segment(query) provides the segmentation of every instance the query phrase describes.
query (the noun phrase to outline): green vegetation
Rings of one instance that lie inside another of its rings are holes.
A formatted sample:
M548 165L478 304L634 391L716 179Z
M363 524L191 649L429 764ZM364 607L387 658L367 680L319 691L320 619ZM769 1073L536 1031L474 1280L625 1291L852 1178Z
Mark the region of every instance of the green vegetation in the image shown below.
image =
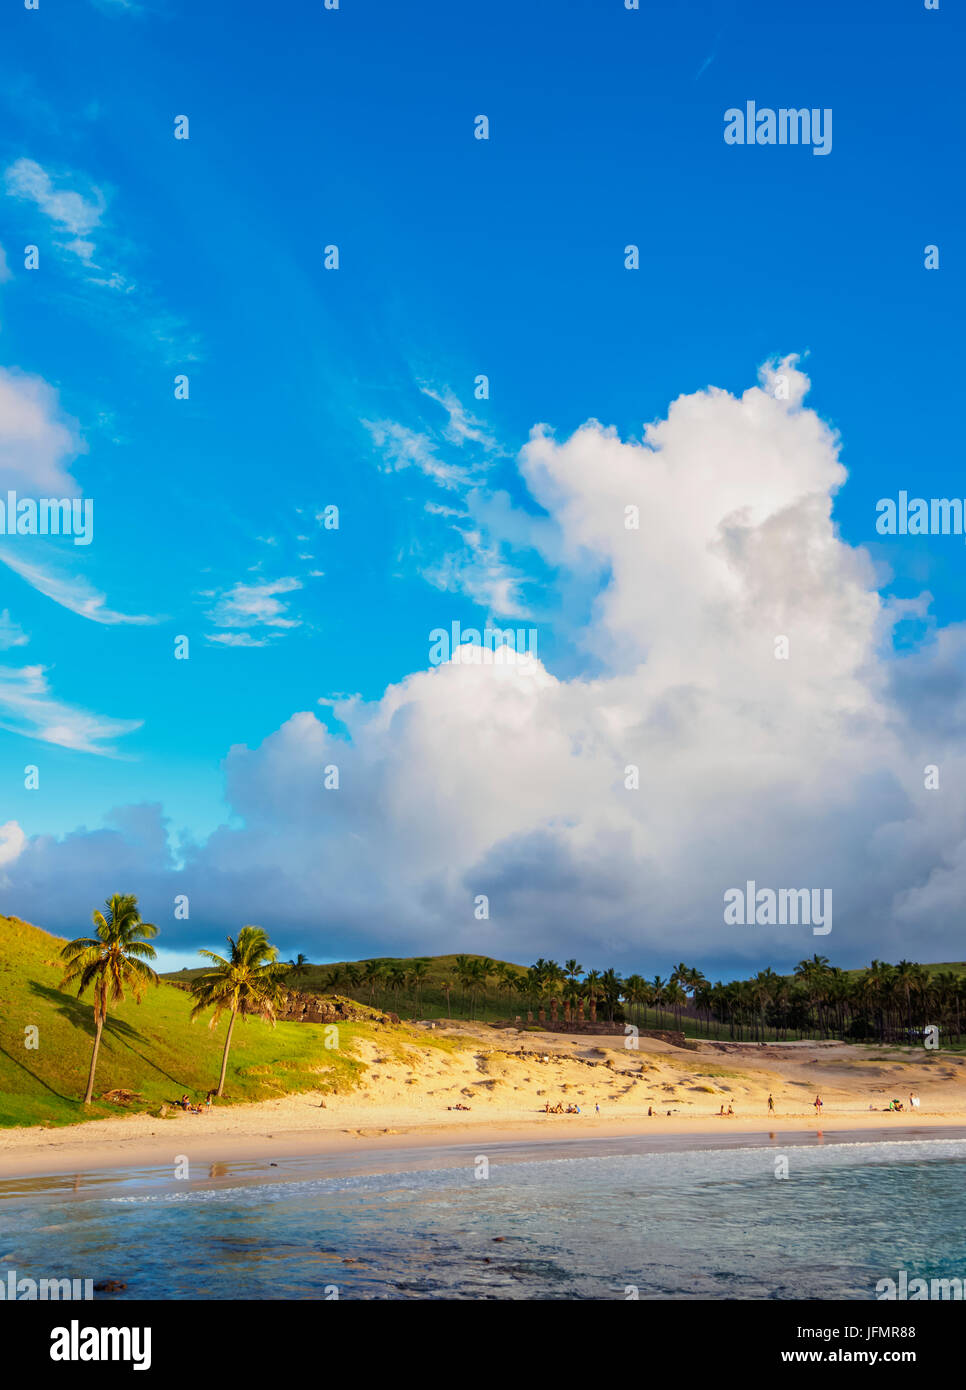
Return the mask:
M111 1006L103 1025L97 1068L97 1084L91 1105L82 1102L96 1028L91 1004L62 986L64 941L15 918L0 917L0 1126L43 1124L56 1126L123 1113L158 1111L163 1104L176 1104L184 1092L199 1100L217 1082L223 1051L223 1024L210 1032L203 1021L190 1022L192 1000L185 990L165 982L147 990L139 1004L131 994ZM382 1056L403 1057L413 1045L453 1050L454 1040L368 1022L339 1023L339 1049L327 1048L324 1024L279 1022L275 1028L256 1018L235 1028L225 1086L225 1102L256 1102L313 1089L330 1093L353 1089L363 1078L367 1067L356 1054L357 1042L374 1042ZM119 1090L134 1093L127 1105L105 1101L104 1093Z
M505 1020L510 1016L506 992L499 987L499 972L507 970L527 973L520 967L482 956L443 955L435 957L387 958L316 965L307 962L303 956L287 965L286 986L304 993L330 994L335 992L403 1017L424 1019L463 1018L486 1022ZM189 984L204 972L200 969L184 969L163 977L171 981ZM486 972L472 980L470 969Z
M94 1041L84 1104L91 1104L98 1056L108 1005L123 1002L127 987L139 1002L148 984L157 984L158 976L144 961L155 957L155 950L144 938L157 936L157 927L142 921L135 896L114 894L107 904L107 914L95 909L91 917L96 930L95 938L77 938L63 947L61 957L65 964L62 985L78 983L77 996L81 996L90 987L93 992Z
M751 979L711 984L699 970L680 962L666 979L630 974L622 979L614 969L587 971L573 958L562 964L541 958L528 968L471 954L427 958L379 958L321 966L303 963L299 988L312 993L339 990L351 997L411 1018L465 1018L481 1022L504 1021L520 1017L524 1027L559 1026L586 1021L632 1022L644 1030L679 1030L688 1038L760 1042L833 1038L906 1044L919 1042L925 1025L939 1025L944 1047L962 1045L961 1023L966 1003L966 963L923 965L902 961L893 966L875 960L867 970L842 970L817 955L800 962L790 977L765 969ZM190 979L197 972L185 971L175 978Z
M194 980L190 986L195 1002L191 1015L192 1022L211 1010L209 1028L214 1028L225 1013L230 1014L216 1096L222 1097L234 1024L239 1013L244 1018L256 1016L275 1026L283 979L288 967L277 962L277 951L262 928L246 925L239 933L237 941L229 937L230 955L227 959L204 949L199 953L212 961L215 967Z

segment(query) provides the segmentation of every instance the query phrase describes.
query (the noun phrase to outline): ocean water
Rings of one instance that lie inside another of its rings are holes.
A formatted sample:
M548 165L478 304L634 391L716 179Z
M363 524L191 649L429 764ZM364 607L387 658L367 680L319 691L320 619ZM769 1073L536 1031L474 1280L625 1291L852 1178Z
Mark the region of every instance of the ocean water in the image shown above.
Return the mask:
M874 1299L876 1282L903 1269L926 1278L966 1276L966 1238L962 1218L966 1181L966 1140L932 1140L873 1143L789 1144L653 1153L610 1153L508 1161L504 1156L469 1153L457 1167L233 1183L230 1171L218 1187L138 1175L102 1190L48 1190L0 1199L0 1276L13 1267L19 1276L121 1279L129 1286L118 1298L258 1299L605 1299L644 1298L785 1299ZM784 1158L789 1176L775 1177Z

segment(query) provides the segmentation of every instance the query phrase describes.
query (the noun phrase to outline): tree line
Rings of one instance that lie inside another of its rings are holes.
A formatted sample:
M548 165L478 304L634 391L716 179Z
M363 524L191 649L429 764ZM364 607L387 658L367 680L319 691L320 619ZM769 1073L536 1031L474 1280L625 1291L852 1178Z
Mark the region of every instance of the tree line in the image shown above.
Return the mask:
M484 957L456 956L451 971L432 977L432 986L445 997L447 1013L472 1018L487 1013L490 1001L503 1002L509 1015L522 1010L551 1025L597 1021L601 1013L609 1021L641 1023L649 1012L660 1029L672 1023L679 1030L690 1024L693 1031L739 1041L816 1037L885 1042L910 1041L933 1024L945 1035L961 1040L961 1020L966 1002L966 976L948 970L932 973L923 965L903 960L894 965L874 959L866 971L845 971L818 954L797 963L791 976L780 975L768 968L749 979L711 983L700 970L680 962L665 979L632 973L622 977L614 968L586 970L573 958L563 963L541 958L525 970ZM418 1016L432 964L427 958L410 961L375 959L334 967L323 980L325 990L346 992L399 1010L407 996L414 1016Z

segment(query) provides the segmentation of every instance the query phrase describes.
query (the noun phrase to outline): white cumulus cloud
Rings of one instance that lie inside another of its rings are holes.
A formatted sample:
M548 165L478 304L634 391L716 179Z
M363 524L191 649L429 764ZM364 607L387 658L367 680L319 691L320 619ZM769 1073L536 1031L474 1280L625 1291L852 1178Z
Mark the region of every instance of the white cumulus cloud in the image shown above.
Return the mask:
M574 575L594 576L598 595L576 639L587 669L564 678L537 655L524 663L459 660L431 668L427 653L414 653L413 671L374 700L330 700L336 733L311 711L297 712L255 748L233 747L225 760L226 794L235 820L189 851L178 880L205 924L261 921L331 954L476 950L512 959L575 954L595 964L663 968L672 960L792 963L815 950L856 965L874 956L956 959L966 870L966 737L952 711L966 709L965 629L945 628L913 656L896 656L890 641L897 610L881 600L868 556L840 539L832 515L835 494L847 483L834 432L804 403L808 380L790 358L764 369L759 383L738 396L713 388L683 396L636 443L593 421L560 441L538 426L520 455L519 471L546 519L530 534L566 585ZM833 933L817 938L803 927L724 926L723 893L751 879L763 887L832 889ZM58 845L39 847L13 909L26 914L34 880L58 881ZM943 793L924 790L922 769L929 762L943 766ZM323 768L339 767L339 790L325 789ZM489 919L473 916L477 895L489 898ZM508 532L527 528L504 506ZM145 878L156 883L157 862L144 858ZM775 659L779 637L787 638L789 658ZM56 912L56 893L36 905Z

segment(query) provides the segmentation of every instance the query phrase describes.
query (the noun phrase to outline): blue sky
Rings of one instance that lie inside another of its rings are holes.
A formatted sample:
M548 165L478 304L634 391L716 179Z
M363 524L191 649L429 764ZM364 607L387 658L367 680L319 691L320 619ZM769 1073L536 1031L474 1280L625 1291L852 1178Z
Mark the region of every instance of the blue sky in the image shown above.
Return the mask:
M927 496L966 496L961 465L961 119L957 99L963 23L953 4L745 4L493 3L484 6L296 3L273 16L262 4L42 0L39 11L6 9L2 50L0 362L15 389L39 390L38 418L69 433L55 465L97 509L93 545L6 536L0 609L21 634L0 656L14 692L0 713L1 818L33 838L95 835L118 807L159 806L177 866L221 826L246 828L224 762L233 745L256 749L302 710L344 739L346 726L322 700L356 694L368 703L425 666L431 628L509 619L538 628L542 664L560 681L591 680L608 665L586 636L611 569L575 564L527 535L548 521L517 460L538 421L562 441L592 418L633 442L679 398L714 387L740 397L763 363L796 354L811 383L807 406L838 432L848 483L834 494L834 519L844 544L867 548L881 595L932 600L890 634L895 649L918 651L960 620L964 591L962 538L879 538L874 503L907 487ZM320 883L319 923L284 907L286 873L267 870L264 897L283 948L330 956L420 946L408 928L386 948L353 908L327 910ZM833 109L833 152L725 145L722 113L746 102ZM71 859L54 859L51 905L10 866L9 909L67 931ZM231 893L181 927L174 959L237 924ZM746 965L760 947L694 938L703 964ZM630 964L636 948L608 920L582 945ZM825 944L842 963L869 943L870 918ZM146 908L164 927L169 884L160 871L142 888ZM522 954L556 954L552 911ZM114 884L108 852L93 902L77 901L77 925ZM640 950L660 968L672 947L645 933ZM448 949L445 912L424 948ZM0 461L21 480L17 436ZM325 531L316 516L337 504L340 528ZM923 269L925 245L940 245L940 270ZM173 660L176 635L190 637L190 661ZM25 245L40 247L40 270L23 269ZM923 861L895 896L929 880ZM624 269L626 244L640 246L640 270ZM339 270L323 269L323 248L339 245ZM24 789L24 765L40 767L40 789ZM177 115L189 116L190 139L172 138ZM190 399L173 398L178 373L190 377ZM489 116L490 139L473 138L477 114ZM490 399L473 399L477 374L489 377Z

